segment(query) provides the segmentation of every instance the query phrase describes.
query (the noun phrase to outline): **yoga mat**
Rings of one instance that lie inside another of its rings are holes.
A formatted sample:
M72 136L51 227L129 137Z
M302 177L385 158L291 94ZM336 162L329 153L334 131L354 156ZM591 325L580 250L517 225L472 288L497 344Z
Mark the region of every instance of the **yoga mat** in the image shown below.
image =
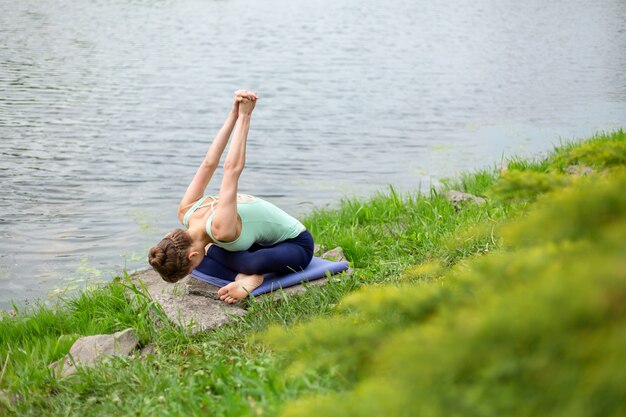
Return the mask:
M278 275L275 273L269 273L264 275L264 283L250 293L254 296L264 294L280 288L284 288L305 282L326 277L327 272L332 275L344 271L348 269L348 262L334 262L322 259L317 257L313 257L312 261L304 270L283 275ZM192 271L191 276L195 278L209 283L218 287L222 287L232 282L205 274L202 271L203 264L201 263L198 267Z

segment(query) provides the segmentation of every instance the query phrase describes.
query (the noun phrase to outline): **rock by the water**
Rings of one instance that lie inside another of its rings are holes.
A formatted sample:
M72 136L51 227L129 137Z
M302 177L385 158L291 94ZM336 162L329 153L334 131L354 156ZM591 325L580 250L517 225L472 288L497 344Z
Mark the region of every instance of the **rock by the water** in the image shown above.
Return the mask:
M326 252L321 255L321 258L335 262L339 262L347 260L341 247L337 247L333 249Z
M139 353L139 358L143 359L149 356L150 355L154 356L156 352L156 347L155 343L150 343L142 348Z
M15 310L0 310L0 318L2 318L2 313L6 313L6 315L10 318L16 317L17 314Z
M187 283L187 287L189 294L201 296L210 298L215 300L219 300L219 296L217 292L220 288L201 280L190 277Z
M112 334L106 335L96 335L79 338L72 346L69 353L62 359L51 364L49 367L55 371L59 376L64 377L71 375L77 372L79 366L92 366L111 356L128 356L135 348L139 342L134 330L131 328Z
M570 165L564 169L564 172L571 175L576 176L580 176L589 175L595 173L594 169L588 166L582 165Z
M0 390L0 411L2 411L2 403L5 402L10 404L12 402L11 400L11 396L8 390Z
M458 210L461 208L461 204L468 202L479 204L483 204L487 201L484 198L478 197L468 193L464 193L456 190L449 190L447 194L447 198L449 202L451 202L455 209Z
M165 282L155 270L150 269L134 274L132 278L135 282L139 279L143 282L150 296L159 303L170 321L177 325L187 328L193 333L211 330L221 326L233 320L234 317L246 315L247 311L240 307L225 303L217 297L217 288L207 283L202 283L194 278L189 276L175 284Z
M3 403L8 405L11 406L23 400L24 398L22 394L17 393L13 393L7 390L0 390L0 413L1 415L4 410L3 409Z
M319 256L326 251L326 248L323 246L319 244L314 244L314 256Z

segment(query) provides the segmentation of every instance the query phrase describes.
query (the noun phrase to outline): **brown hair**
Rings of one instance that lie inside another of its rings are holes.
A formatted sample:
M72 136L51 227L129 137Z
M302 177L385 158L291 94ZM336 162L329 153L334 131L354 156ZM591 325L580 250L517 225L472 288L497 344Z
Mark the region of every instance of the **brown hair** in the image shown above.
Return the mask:
M189 272L192 263L188 257L189 249L191 247L192 241L190 237L186 231L182 229L177 229L164 238L155 246L150 249L148 259L149 263L161 276L165 281L174 283L185 277Z

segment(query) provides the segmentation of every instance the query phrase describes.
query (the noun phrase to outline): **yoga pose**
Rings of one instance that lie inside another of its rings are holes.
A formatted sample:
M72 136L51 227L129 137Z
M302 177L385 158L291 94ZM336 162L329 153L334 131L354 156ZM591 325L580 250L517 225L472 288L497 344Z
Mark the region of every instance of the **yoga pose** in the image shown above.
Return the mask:
M245 90L237 90L232 111L214 139L203 161L181 200L178 211L178 218L187 230L177 229L167 234L149 253L149 263L167 282L178 282L203 262L203 272L232 282L218 291L220 299L228 303L235 303L244 298L263 282L263 274L272 272L283 273L302 270L310 263L313 255L313 237L300 222L272 204L259 198L237 193L238 181L245 164L246 145L252 111L256 107L257 93ZM217 167L234 128L235 132L224 163L224 175L218 196L204 196L204 192Z

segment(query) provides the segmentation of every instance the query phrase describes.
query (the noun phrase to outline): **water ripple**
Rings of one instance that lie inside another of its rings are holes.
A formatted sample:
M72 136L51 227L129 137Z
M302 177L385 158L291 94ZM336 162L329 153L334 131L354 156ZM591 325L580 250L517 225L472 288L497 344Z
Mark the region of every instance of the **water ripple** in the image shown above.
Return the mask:
M407 0L349 2L345 0L305 2L235 0L223 3L192 0L153 2L104 1L25 1L0 3L0 181L4 195L0 201L0 307L7 306L8 300L39 296L86 270L119 271L121 266L143 267L146 249L168 229L177 227L176 208L180 197L229 110L232 91L244 86L261 92L250 135L247 168L241 180L241 190L267 198L297 215L334 203L343 195L369 195L392 183L400 190L411 190L465 170L497 163L504 154L537 154L558 140L622 126L626 117L626 32L623 21L626 5L622 0L591 2L572 0L566 9L558 2L475 1L456 4ZM217 193L221 176L219 171L207 192Z

